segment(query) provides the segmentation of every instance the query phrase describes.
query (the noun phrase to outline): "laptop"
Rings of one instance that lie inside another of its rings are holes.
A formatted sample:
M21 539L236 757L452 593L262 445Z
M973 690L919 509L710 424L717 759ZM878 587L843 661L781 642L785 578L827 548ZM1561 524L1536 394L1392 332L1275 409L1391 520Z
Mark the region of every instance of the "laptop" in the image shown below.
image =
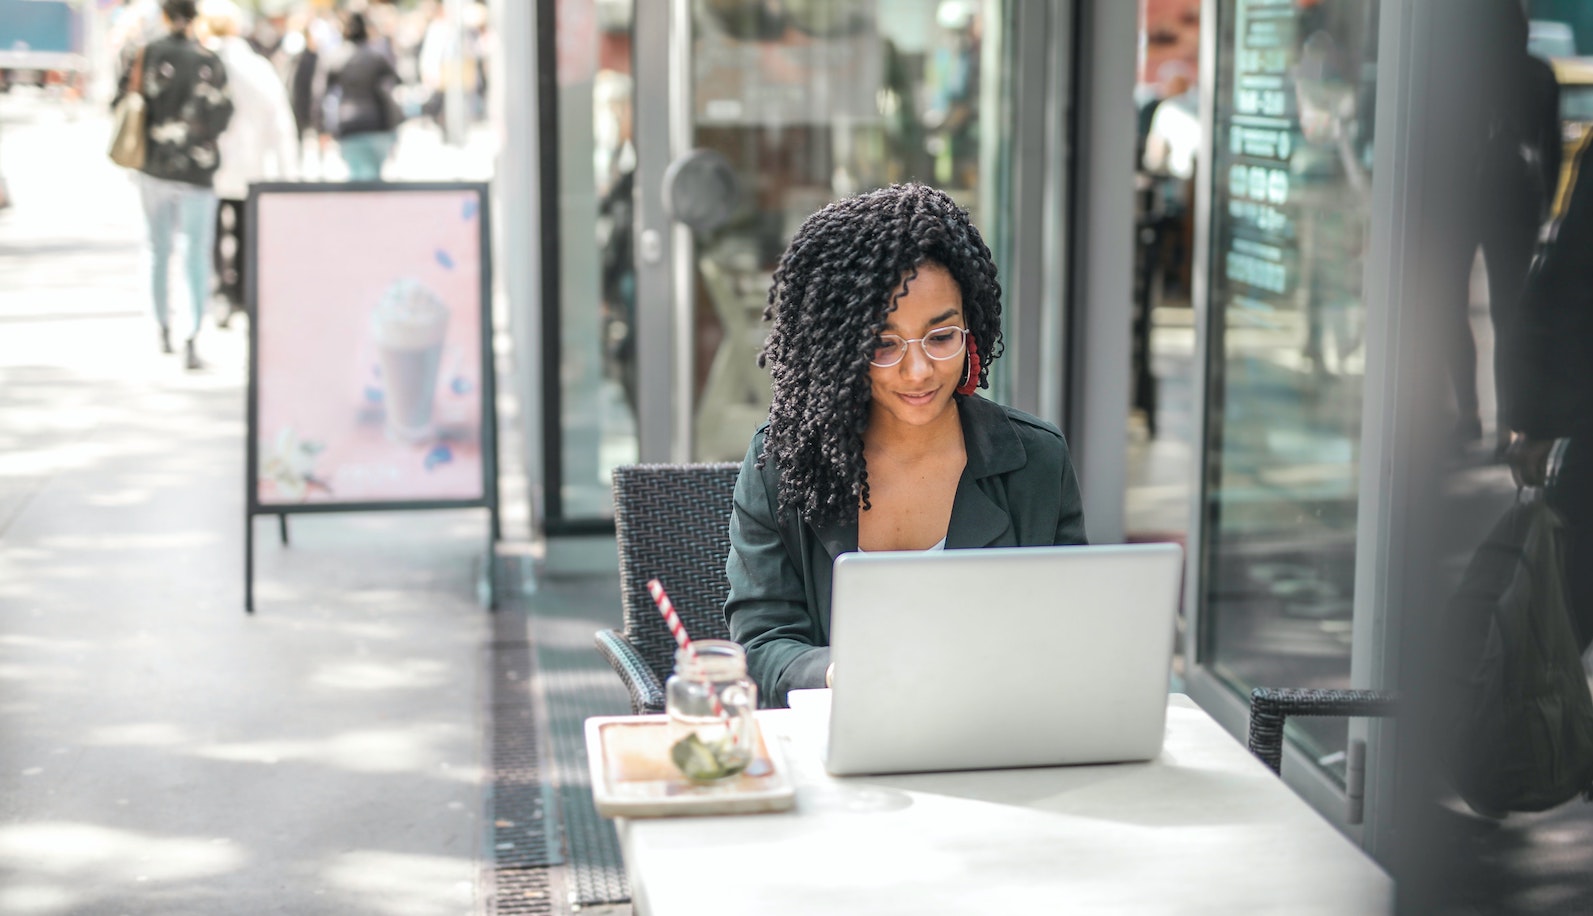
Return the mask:
M1163 742L1175 618L1181 587L1182 549L1173 543L1130 545L845 553L834 564L831 637L834 671L826 770L835 776L1143 761L1158 756Z

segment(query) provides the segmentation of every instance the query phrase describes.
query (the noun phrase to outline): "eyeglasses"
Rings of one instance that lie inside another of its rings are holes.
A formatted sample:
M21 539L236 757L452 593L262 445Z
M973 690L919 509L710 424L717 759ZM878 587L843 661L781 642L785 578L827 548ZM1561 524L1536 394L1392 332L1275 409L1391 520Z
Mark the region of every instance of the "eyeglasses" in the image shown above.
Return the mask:
M869 363L877 367L886 368L899 364L905 356L910 344L919 343L926 355L932 360L941 361L952 359L963 353L967 329L953 326L932 329L922 338L904 339L894 334L882 334L877 337Z

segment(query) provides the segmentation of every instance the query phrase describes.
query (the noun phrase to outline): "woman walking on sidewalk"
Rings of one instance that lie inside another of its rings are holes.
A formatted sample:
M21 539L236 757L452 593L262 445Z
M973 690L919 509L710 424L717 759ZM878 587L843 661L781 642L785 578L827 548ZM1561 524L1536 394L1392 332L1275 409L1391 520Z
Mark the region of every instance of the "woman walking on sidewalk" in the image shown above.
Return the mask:
M250 184L271 179L296 180L299 172L297 134L286 86L269 60L255 51L242 36L248 30L246 15L234 0L202 0L199 31L222 60L228 79L228 90L235 109L229 125L217 140L221 163L212 180L219 202L213 247L217 289L227 308L216 324L224 329L233 315L245 310L246 230L244 210Z
M152 295L163 351L172 353L168 279L176 235L181 234L186 240L184 271L190 293L190 322L184 357L189 370L203 368L195 346L210 288L210 260L217 200L212 186L219 159L217 140L231 118L232 104L226 93L226 72L218 56L200 46L190 32L197 15L196 0L163 0L161 8L169 33L142 48L120 80L118 98L129 91L141 91L146 99L147 154L137 177L148 229Z
M363 13L352 12L345 15L343 33L347 43L340 51L340 56L328 69L323 107L323 134L336 139L351 181L380 181L383 166L396 144L398 127L402 116L391 93L399 80L392 62L372 46L369 25Z

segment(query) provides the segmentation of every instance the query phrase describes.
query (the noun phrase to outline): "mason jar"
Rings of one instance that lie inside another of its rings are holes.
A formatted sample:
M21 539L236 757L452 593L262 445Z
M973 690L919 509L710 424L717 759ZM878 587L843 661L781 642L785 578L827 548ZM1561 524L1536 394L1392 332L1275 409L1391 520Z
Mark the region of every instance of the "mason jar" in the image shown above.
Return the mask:
M747 674L745 651L739 644L726 640L703 640L692 643L695 651L677 650L675 671L666 682L666 713L669 719L671 759L686 777L698 782L714 782L739 774L751 764L757 735L754 716L757 708L757 688Z

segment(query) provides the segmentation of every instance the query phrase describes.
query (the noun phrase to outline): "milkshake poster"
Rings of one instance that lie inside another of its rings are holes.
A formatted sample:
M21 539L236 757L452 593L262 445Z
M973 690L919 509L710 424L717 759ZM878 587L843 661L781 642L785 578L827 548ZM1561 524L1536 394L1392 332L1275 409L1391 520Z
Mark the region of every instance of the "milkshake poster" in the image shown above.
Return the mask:
M256 198L256 286L257 502L261 507L449 501L478 502L486 500L483 452L483 265L480 190L394 188L306 193L261 191Z

